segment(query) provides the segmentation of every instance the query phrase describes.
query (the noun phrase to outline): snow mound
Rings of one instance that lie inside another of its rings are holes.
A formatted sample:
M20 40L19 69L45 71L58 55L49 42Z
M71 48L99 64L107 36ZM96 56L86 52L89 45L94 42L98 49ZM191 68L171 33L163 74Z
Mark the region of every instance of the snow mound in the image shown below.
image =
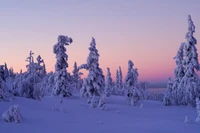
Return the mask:
M10 122L21 123L22 119L22 115L20 114L20 110L18 105L12 105L7 111L3 113L2 118L5 120L3 121Z

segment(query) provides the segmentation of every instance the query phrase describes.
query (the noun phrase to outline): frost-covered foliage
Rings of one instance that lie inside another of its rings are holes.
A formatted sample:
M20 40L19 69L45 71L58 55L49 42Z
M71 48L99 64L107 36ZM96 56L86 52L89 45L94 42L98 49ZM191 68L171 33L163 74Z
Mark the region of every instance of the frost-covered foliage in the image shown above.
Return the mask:
M196 105L197 113L197 117L195 121L195 122L200 123L200 99L198 98L196 98Z
M139 75L136 68L135 70L133 67L134 65L132 61L130 59L128 62L128 70L127 74L125 78L125 83L126 95L129 105L136 105L141 99L142 101L142 97L141 90L139 89L138 76Z
M104 77L103 72L101 68L99 68L99 54L97 49L96 48L96 43L94 38L92 38L92 40L90 44L89 50L90 52L88 57L87 58L87 64L84 64L79 67L79 69L85 68L85 69L89 71L88 74L87 78L85 78L83 85L80 91L82 97L83 96L87 96L88 98L88 104L89 102L91 107L96 107L99 102L99 99L100 97L103 93L105 85Z
M184 43L182 43L181 46L180 46L176 56L174 58L176 61L176 67L174 71L174 82L172 88L172 95L171 93L174 102L175 104L179 104L183 103L184 92L182 88L182 87L179 86L183 77L185 73L184 74L183 59L183 55L184 57L183 53Z
M13 82L11 87L11 91L15 96L19 96L23 97L30 98L37 100L41 100L41 98L43 95L43 91L44 87L42 83L43 79L46 75L45 65L43 60L40 55L37 58L37 63L34 62L33 52L31 51L30 50L29 57L28 56L26 60L28 63L26 66L27 68L27 72L22 73L22 71L21 70L20 74L17 74L14 81Z
M45 77L42 79L41 86L40 85L41 89L40 87L41 93L42 96L49 95L51 94L54 86L54 77L55 77L53 72L49 72L51 73L47 73Z
M109 97L111 95L112 87L112 82L111 73L109 68L107 68L107 73L105 83L105 92L104 92L107 97Z
M46 75L46 67L44 61L39 54L36 60L37 60L37 66L36 70L39 76L41 77L45 77Z
M9 76L9 71L7 67L7 64L5 62L4 69L4 74L5 80L7 80Z
M115 95L119 95L119 70L116 70L116 80L114 86L113 94Z
M191 21L191 17L189 14L188 19L188 31L186 35L186 41L184 47L184 58L183 62L185 70L185 74L182 79L181 82L181 88L183 85L183 89L184 89L186 93L185 94L185 98L186 104L191 104L189 105L195 106L195 98L200 96L200 86L199 88L200 83L199 78L195 71L196 69L198 72L199 68L198 55L197 50L195 46L197 42L197 41L193 36L194 31L195 33L195 27L192 20Z
M139 85L143 99L147 99L149 95L149 92L147 86L148 83L146 82L140 82Z
M163 101L165 94L164 92L149 92L149 94L147 100L151 100L163 102Z
M196 71L199 71L200 66L199 68L198 55L197 50L195 46L197 44L197 40L193 37L193 35L195 31L195 27L192 20L190 14L188 17L188 31L186 34L185 39L186 37L186 42L182 43L179 49L175 58L174 58L176 61L176 65L177 65L174 71L174 82L172 88L171 94L170 95L173 102L173 103L170 104L187 105L195 106L195 98L200 96L200 81Z
M17 105L12 105L7 111L3 113L2 118L5 120L3 121L10 122L21 123L22 121L22 116L20 112L19 106Z
M77 66L77 65L76 61L74 64L73 77L72 76L73 80L72 78L73 82L72 80L73 84L72 82L73 86L74 91L75 90L79 90L79 92L82 85L82 81L83 82L81 78L81 75L83 75L83 73L79 72L79 70Z
M10 98L12 98L12 95L9 93L8 88L6 84L5 77L5 72L4 65L0 65L0 102L1 100L6 101L10 101Z
M167 88L163 101L164 105L168 106L166 105L172 105L173 103L173 97L172 96L173 92L172 88L173 86L173 82L171 78L169 76L167 84Z
M99 101L99 104L98 105L100 109L105 110L106 109L106 105L107 101L106 102L107 96L104 94L103 94Z
M67 64L68 59L68 55L66 54L66 50L65 45L70 45L68 44L72 43L72 38L71 38L67 36L61 35L59 36L58 37L58 41L53 47L53 51L56 56L55 74L55 78L54 80L55 84L54 88L52 92L53 95L60 95L64 97L67 97L73 95L71 94L70 85L70 76L66 69L68 66L68 62Z
M119 81L118 82L119 86L118 90L120 95L124 95L123 84L123 80L122 82L123 78L121 67L119 67L119 74L118 72L119 76Z
M30 75L26 78L21 81L19 85L19 94L22 98L23 97L29 98L37 100L41 100L41 96L40 87L38 84L40 83L42 79L36 74L32 74Z

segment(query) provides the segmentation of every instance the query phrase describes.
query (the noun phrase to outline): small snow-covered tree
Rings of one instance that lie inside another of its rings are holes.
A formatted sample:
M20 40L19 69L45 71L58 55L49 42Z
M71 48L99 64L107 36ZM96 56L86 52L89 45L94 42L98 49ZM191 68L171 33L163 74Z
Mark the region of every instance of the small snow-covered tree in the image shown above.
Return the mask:
M106 105L107 101L106 102L107 96L104 94L103 94L99 101L99 104L98 105L100 109L105 110L106 109Z
M197 114L197 118L196 118L195 122L200 123L200 101L198 97L196 99L196 104Z
M184 87L181 89L184 89L185 93L185 97L184 97L186 104L190 104L191 106L195 106L195 98L200 96L200 86L199 88L200 83L199 78L196 72L194 72L199 70L199 68L198 55L197 50L195 46L197 44L197 40L193 37L193 35L195 31L195 27L192 20L190 14L188 17L188 31L185 38L186 38L186 41L184 45L184 50L183 48L184 54L183 63L185 71L185 74L182 79L180 85L180 87Z
M116 95L119 95L119 70L116 70L116 80L114 86L115 84L114 88L114 92L112 92Z
M87 96L88 98L88 104L89 102L91 107L96 107L99 102L99 99L104 90L105 84L103 72L101 68L99 66L99 54L97 49L96 48L96 43L94 38L92 38L92 40L90 44L89 50L90 52L88 57L87 58L87 64L84 64L79 67L79 69L81 69L83 68L89 71L88 74L87 78L85 78L83 85L80 91L81 92L81 96Z
M165 95L163 101L164 105L168 106L166 105L172 105L173 103L173 99L172 95L173 91L172 93L173 89L172 91L173 82L171 78L169 76L167 84L167 89L165 93Z
M123 80L122 82L123 78L121 67L119 67L119 74L118 72L119 76L119 82L118 80L119 84L119 89L118 87L119 90L118 91L120 95L124 95L123 84Z
M7 64L5 62L4 69L4 74L6 81L9 76L9 72L7 66Z
M58 41L53 47L53 51L55 55L56 53L56 57L55 74L55 86L53 90L53 95L60 95L64 97L72 95L70 90L70 86L69 82L70 78L68 73L67 72L66 68L68 67L68 62L67 64L68 59L68 55L66 54L66 50L65 45L70 45L68 44L72 43L72 38L71 38L67 36L62 35L58 36Z
M149 95L149 90L148 92L147 85L149 83L145 82L140 82L139 84L141 92L143 99L147 99Z
M20 110L18 105L13 105L5 112L4 113L2 116L2 118L5 120L3 121L10 122L21 123L22 119L22 114L21 116Z
M74 64L73 77L73 88L76 90L81 88L78 88L79 82L79 72L76 61Z
M35 64L36 66L36 70L39 76L41 77L45 77L46 75L46 70L44 61L39 54L37 58L36 57L37 63Z
M130 59L128 62L128 70L127 74L125 78L125 83L126 95L129 105L136 105L141 99L142 101L142 97L140 89L139 91L138 76L139 75L136 68L135 70L133 67L134 65L132 61Z
M112 80L111 75L110 68L107 68L107 72L105 84L105 92L106 96L110 96L111 94L112 84Z

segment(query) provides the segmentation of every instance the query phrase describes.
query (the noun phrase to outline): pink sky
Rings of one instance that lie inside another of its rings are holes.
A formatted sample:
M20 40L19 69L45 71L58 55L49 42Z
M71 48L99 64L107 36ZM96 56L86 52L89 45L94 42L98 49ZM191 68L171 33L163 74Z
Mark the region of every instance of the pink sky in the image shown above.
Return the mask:
M17 3L13 0L2 2L0 6L1 23L0 28L0 64L7 63L9 67L13 67L15 71L19 72L21 68L25 72L26 58L31 49L35 54L35 59L39 53L45 61L48 71L54 71L54 66L56 61L53 52L53 46L57 40L57 36L62 34L72 37L74 41L70 46L67 46L67 53L69 57L69 65L68 72L72 71L75 60L79 65L85 63L89 52L88 48L92 37L95 37L100 56L100 65L106 76L106 68L109 67L115 81L115 73L120 65L123 71L123 77L125 77L128 68L128 60L132 60L139 73L139 79L154 82L166 81L169 76L173 76L173 72L175 67L175 63L173 59L181 43L185 41L185 35L187 31L187 15L190 14L196 27L196 33L193 35L200 41L200 2L197 0L191 2L187 0L161 1L152 0L134 1L129 0L125 2L121 0L99 1L86 1L84 2L80 0L67 2L62 0L51 2L37 0L30 2L23 0ZM200 50L200 45L196 44L198 51Z

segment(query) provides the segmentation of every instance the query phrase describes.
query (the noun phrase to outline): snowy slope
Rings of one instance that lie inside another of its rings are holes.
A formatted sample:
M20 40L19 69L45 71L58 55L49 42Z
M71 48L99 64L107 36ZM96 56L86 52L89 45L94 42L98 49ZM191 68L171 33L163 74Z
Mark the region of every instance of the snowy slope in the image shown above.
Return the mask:
M23 98L17 98L11 102L0 102L0 115L11 106L9 105L19 104L20 110L24 118L22 123L18 124L12 123L7 123L0 119L0 133L200 133L200 124L194 123L194 121L197 115L195 109L186 107L178 106L180 107L175 106L169 107L164 106L160 103L155 101L145 101L143 108L130 106L126 105L126 102L123 97L115 96L111 96L108 100L108 105L107 103L108 110L104 111L97 108L90 108L86 103L86 99L80 99L79 96L72 96L74 97L64 99L62 104L60 104L60 99L57 97L46 97L41 101L37 101L29 99ZM184 123L185 114L186 116L187 114L192 123L188 124ZM63 108L66 112L60 112L55 110L52 110L52 106L59 108Z

